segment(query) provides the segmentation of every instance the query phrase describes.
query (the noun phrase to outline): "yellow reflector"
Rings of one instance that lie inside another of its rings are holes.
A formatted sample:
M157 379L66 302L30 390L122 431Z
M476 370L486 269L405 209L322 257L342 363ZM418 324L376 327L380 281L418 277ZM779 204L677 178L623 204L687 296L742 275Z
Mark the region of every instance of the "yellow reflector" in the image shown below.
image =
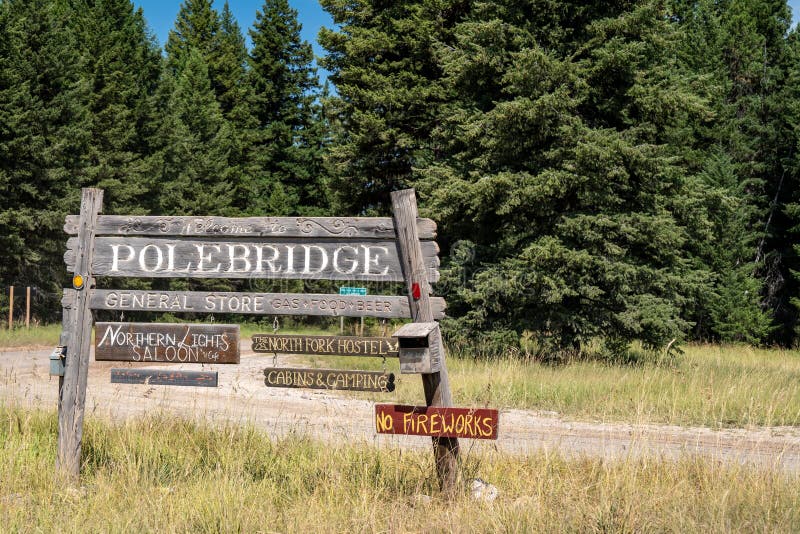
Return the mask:
M84 280L82 276L78 274L73 276L73 285L75 289L80 289L82 288L84 284Z

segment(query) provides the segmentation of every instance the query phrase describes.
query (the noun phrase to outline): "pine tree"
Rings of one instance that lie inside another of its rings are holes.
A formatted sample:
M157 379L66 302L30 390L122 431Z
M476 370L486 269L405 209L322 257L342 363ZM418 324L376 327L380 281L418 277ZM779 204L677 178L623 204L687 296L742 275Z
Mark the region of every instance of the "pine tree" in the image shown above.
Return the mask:
M444 290L462 333L475 338L488 333L504 345L525 334L550 351L578 352L600 337L618 352L632 339L657 348L685 335L690 325L685 318L696 296L709 289L710 272L693 261L693 241L708 226L703 184L690 176L686 164L696 141L694 125L709 112L706 100L695 91L695 79L674 61L678 36L658 3L582 3L582 9L542 11L543 21L526 17L524 8L510 1L476 6L469 19L456 26L454 44L438 47L446 87L455 95L451 102L441 108L433 142L442 148L441 162L419 167L417 183L426 199L427 213L440 220L445 242L460 240L451 249L451 265L444 273ZM541 45L541 26L575 28L556 44Z
M247 77L245 68L247 60L247 51L241 30L234 17L226 0L220 18L220 26L216 36L216 53L212 58L214 65L209 69L214 73L212 80L224 116L232 122L242 128L248 126L250 113L249 104L250 87L247 82Z
M192 50L196 50L207 64L214 64L213 58L218 53L215 48L220 27L219 14L212 8L213 0L185 0L181 5L176 20L174 29L170 31L165 48L167 56L167 65L173 74L180 73ZM210 76L213 80L216 74L211 72Z
M249 59L249 78L253 93L252 112L256 121L248 170L251 182L247 192L254 212L265 213L272 203L269 199L286 195L287 202L282 211L286 214L312 214L328 204L326 177L320 174L322 155L315 120L317 116L316 94L318 82L312 63L312 46L301 39L297 12L290 8L287 0L267 0L257 13L255 25L250 31L253 44Z
M436 155L437 148L430 143L430 134L436 123L436 109L448 98L440 84L441 71L434 53L435 42L449 42L449 31L466 10L465 3L422 0L386 3L373 0L355 3L344 0L322 0L321 4L332 16L337 28L321 30L318 40L328 53L320 64L331 72L330 79L336 87L338 96L331 99L332 112L340 117L343 125L329 151L333 173L332 184L341 210L352 213L387 213L390 192L413 184L412 168L423 166Z
M104 203L106 213L145 213L151 206L149 185L155 171L150 162L156 129L155 105L153 100L161 67L161 54L148 32L141 9L135 11L130 0L86 0L78 5L74 21L76 32L80 32L80 39L86 60L84 76L90 87L89 116L91 123L91 136L88 166L85 171L87 183L105 190Z
M178 215L233 215L232 196L236 186L229 181L229 160L233 136L229 124L225 121L212 89L206 64L199 51L190 48L183 68L175 80L169 71L165 72L164 86L169 93L161 129L161 147L160 161L162 171L159 179L158 212Z
M786 34L789 13L785 2L772 0L715 2L704 0L675 2L675 11L686 37L682 49L683 62L710 81L717 88L713 99L714 117L705 130L706 146L697 163L708 183L719 190L722 201L714 210L715 237L700 254L718 275L714 290L699 308L697 336L711 334L724 341L763 342L774 337L773 317L781 323L788 307L785 291L786 267L781 260L787 250L773 239L787 226L781 219L780 208L786 193L782 184L792 149L792 134L784 119L787 100L783 93L786 74ZM786 339L785 333L777 336Z
M32 0L6 0L0 3L0 245L5 259L0 265L0 280L5 284L37 286L48 299L36 314L46 318L58 308L57 299L66 273L61 260L66 242L63 226L65 214L77 213L90 132L87 108L89 89L81 78L80 44L69 23L74 14L66 1Z

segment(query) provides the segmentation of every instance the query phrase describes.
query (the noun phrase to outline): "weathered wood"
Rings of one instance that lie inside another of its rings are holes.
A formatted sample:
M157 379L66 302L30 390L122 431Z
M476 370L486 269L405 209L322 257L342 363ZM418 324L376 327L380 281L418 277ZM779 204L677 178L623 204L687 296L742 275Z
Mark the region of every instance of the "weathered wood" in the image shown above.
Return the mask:
M30 329L30 311L31 291L31 287L27 285L26 290L26 312L25 325L26 329Z
M218 387L218 373L214 371L195 371L173 370L143 369L111 368L111 383L177 386L212 387Z
M430 322L434 320L433 308L431 304L431 291L429 282L433 280L427 276L424 258L415 222L418 214L415 193L413 189L391 192L394 224L397 234L398 246L407 289L411 313L414 322ZM459 443L455 437L432 437L437 471L442 489L451 495L457 488ZM440 369L437 373L421 374L427 406L438 407L452 407L452 396L450 388L444 348L439 337L436 341L441 346L441 356ZM435 335L441 336L440 331Z
M434 321L421 323L407 323L392 334L398 341L398 345L401 373L415 373L419 374L426 373L434 373L440 371L442 358L441 336L438 323Z
M265 385L271 387L315 389L380 392L391 392L395 390L394 374L375 371L320 369L296 368L281 368L272 367L264 369Z
M13 327L13 319L14 297L14 288L12 284L9 289L9 305L8 324L8 328L10 331Z
M72 328L75 320L74 316L77 299L76 291L72 289L64 289L62 299L62 329L59 340L59 346L66 347L65 351L71 346L75 346L72 341ZM58 400L58 414L60 419L62 411L62 397L61 393L63 390L65 369L59 377L59 382L58 389L59 393Z
M346 243L316 240L311 242L289 241L273 239L261 242L233 240L224 241L204 240L184 240L172 238L96 237L92 271L96 276L132 277L249 278L402 281L403 277L396 243L392 241L350 241ZM430 241L423 244L424 255L423 262L428 270L426 275L438 280L438 247L434 241ZM73 267L77 242L76 238L69 238L65 261L69 269Z
M426 338L435 330L439 328L438 323L434 321L429 322L420 322L410 323L403 325L397 330L394 332L393 337L401 338L407 338L411 339L416 338Z
M57 449L57 470L70 477L78 477L80 469L82 433L93 318L89 303L94 282L91 271L94 248L95 225L98 214L102 211L103 191L99 189L87 188L82 190L81 211L78 229L78 236L73 273L81 275L84 281L83 289L74 293L74 308L67 314L70 321L66 326L68 343L64 378L60 380L58 424L59 431Z
M90 308L97 310L143 311L203 313L227 313L269 315L292 315L395 318L411 318L407 297L378 295L366 296L343 296L331 294L204 292L124 290L111 290L95 289L90 298ZM438 319L444 317L446 304L443 298L433 297L431 301L434 317ZM65 290L65 298L74 298L73 290Z
M100 361L110 361L221 364L236 364L240 363L239 338L239 326L224 324L150 323L101 322L95 325L95 360Z
M300 354L347 356L394 357L398 356L397 340L389 337L326 336L289 335L271 334L253 334L252 339L252 351L263 353Z
M241 218L178 216L131 216L105 215L98 218L96 231L97 235L222 236L257 237L326 237L337 238L394 239L395 233L392 219L387 217L365 218L339 217L257 217ZM420 218L415 222L421 239L436 239L436 225L433 220ZM77 235L79 216L67 215L64 227L66 234Z
M499 420L499 414L497 410L491 409L477 409L444 407L412 406L381 404L375 405L376 428L377 433L426 436L443 438L497 439Z

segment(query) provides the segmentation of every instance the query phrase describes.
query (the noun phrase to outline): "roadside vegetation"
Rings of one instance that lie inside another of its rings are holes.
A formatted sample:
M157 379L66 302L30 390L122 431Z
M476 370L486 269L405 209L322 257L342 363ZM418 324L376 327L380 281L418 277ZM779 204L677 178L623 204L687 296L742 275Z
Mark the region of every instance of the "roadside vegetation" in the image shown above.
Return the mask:
M0 329L0 349L5 349L23 347L47 346L52 347L57 346L61 332L61 323L42 326L34 326L28 329L22 327L18 327L11 329L4 328Z
M430 452L374 448L366 444L330 445L295 436L276 440L252 428L212 428L169 417L152 417L115 424L89 417L85 424L83 474L78 487L54 479L54 463L57 425L55 411L31 411L2 404L0 412L0 508L5 532L32 531L87 532L140 531L200 532L350 532L443 531L447 532L642 531L791 531L800 523L800 479L797 475L717 463L689 457L677 462L628 458L614 463L595 459L567 459L552 453L533 454L524 458L493 453L464 455L464 479L479 477L498 486L499 496L492 504L473 502L466 487L450 502L437 492Z
M757 426L798 426L800 420L800 352L776 349L756 349L748 346L688 345L684 354L666 359L630 364L609 363L601 361L579 361L566 364L549 364L509 357L479 360L466 353L448 354L447 363L456 405L546 411L570 419L706 426L714 428ZM399 402L413 404L425 401L418 376L399 374L399 364L395 358L386 361L387 370L396 374L397 391L390 397ZM380 359L326 357L308 357L306 362L319 367L355 368L378 370L384 365ZM363 398L386 401L387 395L359 394Z
M687 345L683 354L661 359L645 359L637 363L624 364L601 361L579 361L563 364L542 363L509 356L476 359L471 353L449 352L447 360L455 402L459 405L551 412L567 419L706 426L713 428L760 426L800 426L800 352L794 350L758 349L742 345ZM323 368L379 370L395 373L397 390L391 394L337 393L371 400L416 404L424 401L421 384L417 375L401 375L397 358L388 358L385 362L376 358L302 356L278 355L277 365L300 364ZM0 330L0 348L29 346L48 347L57 345L60 324L29 329ZM272 333L271 327L252 323L241 325L241 338L246 346L254 333ZM280 333L338 334L338 329L308 328L287 325L281 328ZM272 355L263 355L271 364Z

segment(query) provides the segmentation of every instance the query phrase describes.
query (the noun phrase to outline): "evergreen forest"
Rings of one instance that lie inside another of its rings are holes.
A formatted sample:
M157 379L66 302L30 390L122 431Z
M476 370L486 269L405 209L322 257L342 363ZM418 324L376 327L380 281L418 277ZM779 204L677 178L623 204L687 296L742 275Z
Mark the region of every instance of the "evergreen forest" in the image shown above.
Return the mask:
M184 0L162 49L132 0L0 0L0 286L36 287L35 315L49 322L60 320L60 291L69 281L62 259L65 249L64 216L78 211L82 186L105 189L104 213L243 216L389 216L391 190L415 187L422 215L438 222L443 277L434 290L449 301L445 332L451 341L478 344L488 352L518 350L544 358L583 355L599 345L617 355L633 343L655 351L687 340L790 346L800 344L800 43L786 0L320 0L335 23L318 34L325 55L316 59L288 0L264 0L251 28L241 28L226 1ZM189 288L188 280L128 281L134 287ZM202 288L221 289L237 283L197 281ZM248 289L271 290L270 281L247 282ZM321 84L317 63L331 74ZM0 313L8 310L8 294L0 298Z

